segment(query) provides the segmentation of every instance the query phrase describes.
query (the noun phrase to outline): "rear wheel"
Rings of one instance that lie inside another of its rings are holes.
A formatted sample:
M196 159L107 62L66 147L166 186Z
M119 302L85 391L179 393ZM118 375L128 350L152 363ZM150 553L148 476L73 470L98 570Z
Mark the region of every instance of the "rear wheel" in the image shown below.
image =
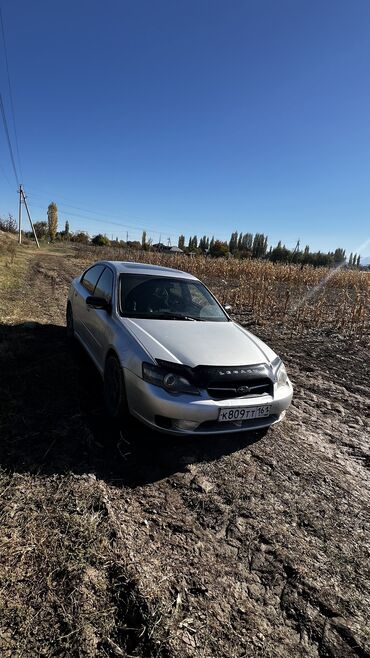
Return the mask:
M105 405L108 415L113 419L121 419L129 415L124 380L122 369L117 357L112 354L108 356L105 366L104 375L104 397Z
M71 341L74 339L74 326L73 313L72 308L70 303L67 304L66 315L66 329L67 339Z

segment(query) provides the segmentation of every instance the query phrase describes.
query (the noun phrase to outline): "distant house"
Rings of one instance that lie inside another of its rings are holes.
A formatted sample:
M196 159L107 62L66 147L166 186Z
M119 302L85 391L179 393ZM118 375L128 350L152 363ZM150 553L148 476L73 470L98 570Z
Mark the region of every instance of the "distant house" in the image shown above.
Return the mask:
M157 243L152 245L153 250L157 252L168 253L180 254L185 253L179 247L173 246L165 245L162 243Z
M152 248L154 251L161 252L167 251L167 246L160 242L158 243L152 244Z

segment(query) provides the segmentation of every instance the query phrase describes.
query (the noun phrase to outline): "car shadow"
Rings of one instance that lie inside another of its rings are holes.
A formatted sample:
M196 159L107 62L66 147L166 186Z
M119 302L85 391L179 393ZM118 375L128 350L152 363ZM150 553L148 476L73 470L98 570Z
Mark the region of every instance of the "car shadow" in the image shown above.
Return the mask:
M64 326L27 322L16 325L0 325L0 362L1 366L0 393L0 468L12 471L43 474L92 473L111 484L134 487L156 481L186 469L189 464L213 460L247 447L261 438L261 433L254 432L204 437L176 437L164 435L151 430L132 419L129 423L118 425L107 420L102 403L102 381L93 364L78 344L67 345Z

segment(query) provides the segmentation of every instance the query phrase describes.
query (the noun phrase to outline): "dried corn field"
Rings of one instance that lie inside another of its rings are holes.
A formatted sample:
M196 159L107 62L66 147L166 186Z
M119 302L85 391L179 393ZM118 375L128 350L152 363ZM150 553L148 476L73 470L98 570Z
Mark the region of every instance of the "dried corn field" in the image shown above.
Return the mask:
M259 325L264 326L272 322L277 332L283 328L291 330L292 335L300 335L312 328L335 330L346 336L363 336L368 334L370 329L369 297L370 283L369 272L356 270L319 268L307 266L275 264L269 261L225 259L213 259L202 257L189 258L183 255L175 255L147 252L130 252L112 248L79 248L76 253L87 263L99 259L140 261L177 268L191 273L205 282L223 304L230 304L236 317L242 319L244 324Z

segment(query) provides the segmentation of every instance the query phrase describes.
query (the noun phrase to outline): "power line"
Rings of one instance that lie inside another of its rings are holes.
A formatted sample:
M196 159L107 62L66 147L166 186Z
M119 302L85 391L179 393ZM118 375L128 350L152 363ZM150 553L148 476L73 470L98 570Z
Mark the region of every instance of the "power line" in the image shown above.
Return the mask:
M0 94L0 106L3 122L6 135L10 154L14 172L18 187L20 185L19 178L17 172L14 156L10 138L7 122L5 112L3 101L1 93Z
M13 184L11 183L9 178L4 168L0 162L0 168L5 180L6 180L11 189L13 190Z
M58 200L59 199L68 203L62 203L61 205L85 212L93 214L98 216L100 215L104 217L110 216L114 219L121 219L115 215L105 211L97 210L93 210L79 206L76 206L69 203L70 199L58 194L54 194L34 188L28 188L28 192L37 197L42 198L50 197ZM122 212L121 215L130 219L138 220L141 222L153 221L143 217L124 212ZM163 228L167 228L178 230L175 226L166 224Z
M3 41L6 67L8 83L9 91L10 103L12 116L13 126L15 138L16 148L19 166L22 177L23 179L23 175L19 150L18 138L17 134L15 118L15 113L14 106L12 89L10 76L6 42L4 25L2 11L0 7L0 19Z
M122 222L118 222L110 220L105 220L98 217L89 217L85 215L78 213L72 212L68 210L63 210L63 206L66 204L60 204L59 207L65 215L82 219L100 224L105 224L112 225L123 228L140 231L146 230L150 232L150 233L159 234L162 232L151 227L145 226L129 225ZM44 209L44 207L37 204L33 204L35 207ZM172 233L171 236L176 238L177 234ZM28 197L32 198L33 194L28 194Z

